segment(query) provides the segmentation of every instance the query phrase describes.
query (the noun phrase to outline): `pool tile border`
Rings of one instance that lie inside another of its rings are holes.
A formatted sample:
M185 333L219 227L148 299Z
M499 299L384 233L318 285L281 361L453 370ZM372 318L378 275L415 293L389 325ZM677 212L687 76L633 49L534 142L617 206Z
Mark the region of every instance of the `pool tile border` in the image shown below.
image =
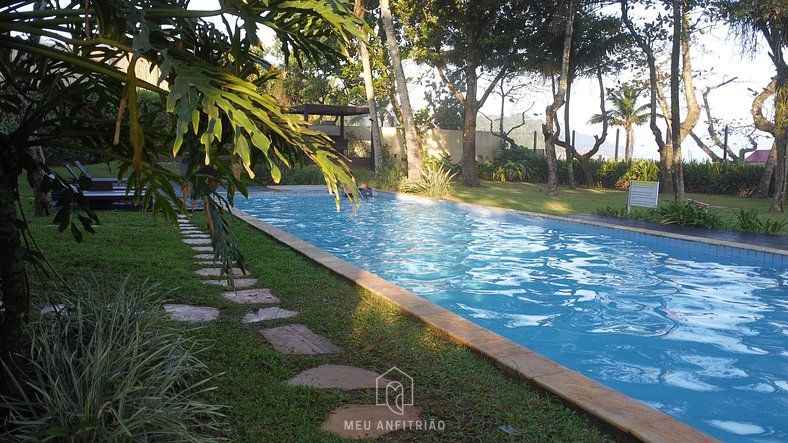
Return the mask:
M588 378L476 324L409 291L355 266L237 208L232 208L233 215L250 225L336 273L350 280L374 294L395 304L399 309L416 317L433 329L461 344L493 360L496 364L546 390L614 427L642 441L659 443L679 441L714 442L719 441L670 416ZM561 217L567 221L577 221Z

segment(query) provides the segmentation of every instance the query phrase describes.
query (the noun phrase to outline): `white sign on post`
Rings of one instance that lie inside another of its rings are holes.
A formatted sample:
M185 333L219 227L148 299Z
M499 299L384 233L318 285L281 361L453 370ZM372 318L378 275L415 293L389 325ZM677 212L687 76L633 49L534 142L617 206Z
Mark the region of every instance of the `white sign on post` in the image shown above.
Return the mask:
M658 203L659 186L659 182L632 180L630 182L627 211L630 212L632 206L636 206L652 208L656 208Z

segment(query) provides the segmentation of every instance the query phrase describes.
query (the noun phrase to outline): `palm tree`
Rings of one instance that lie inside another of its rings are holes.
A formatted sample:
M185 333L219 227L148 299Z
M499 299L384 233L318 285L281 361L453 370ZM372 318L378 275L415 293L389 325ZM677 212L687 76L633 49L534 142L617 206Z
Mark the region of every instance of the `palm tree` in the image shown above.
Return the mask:
M620 88L609 92L609 101L613 105L613 109L608 113L609 124L612 126L621 126L625 128L626 137L625 160L631 160L634 148L634 126L643 124L647 122L649 117L649 109L648 104L638 106L637 102L640 95L644 89L636 87L629 83L623 83ZM602 118L601 114L595 114L590 118L589 123L594 124L602 123Z

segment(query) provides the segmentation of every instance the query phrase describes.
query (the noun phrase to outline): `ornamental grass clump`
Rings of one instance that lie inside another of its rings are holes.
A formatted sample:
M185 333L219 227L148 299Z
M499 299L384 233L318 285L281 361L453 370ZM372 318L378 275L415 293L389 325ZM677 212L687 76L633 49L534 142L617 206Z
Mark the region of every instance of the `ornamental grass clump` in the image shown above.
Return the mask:
M85 284L75 293L62 295L58 301L64 308L31 321L26 328L27 349L21 355L15 368L1 367L4 378L9 376L17 392L11 397L0 397L0 408L9 410L9 417L0 431L0 441L65 441L80 442L169 441L202 442L217 441L224 431L224 417L220 407L209 402L205 396L212 389L206 367L197 356L205 347L171 322L161 306L163 299L154 286L145 284L139 288L130 288L124 283L118 291L104 292Z
M443 198L449 196L452 191L452 180L458 174L445 169L441 164L427 163L418 178L405 180L400 186L401 192L411 193L433 198Z

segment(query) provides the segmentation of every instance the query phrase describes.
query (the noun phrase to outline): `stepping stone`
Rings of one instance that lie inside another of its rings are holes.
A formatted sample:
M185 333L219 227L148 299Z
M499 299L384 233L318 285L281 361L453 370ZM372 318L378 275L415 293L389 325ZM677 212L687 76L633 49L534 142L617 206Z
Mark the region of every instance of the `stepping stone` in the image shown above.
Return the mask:
M273 295L270 289L258 288L250 289L232 292L225 292L222 294L225 299L240 304L263 304L278 303L280 302L279 298Z
M202 267L220 267L222 263L211 261L195 261L195 264Z
M372 439L380 437L388 433L402 430L410 421L414 422L419 421L419 407L405 407L402 415L396 414L385 405L378 406L374 405L344 405L334 410L322 424L321 429L325 431L334 433L349 439Z
M186 238L182 239L182 241L187 244L194 245L207 245L211 244L211 240L208 238L198 238L194 239L190 238Z
M271 344L274 349L285 354L316 355L342 352L341 348L337 347L326 338L313 332L306 326L302 324L293 324L270 329L266 329L259 331Z
M268 320L288 318L298 315L299 312L287 310L277 307L272 307L268 308L260 308L257 313L250 313L245 315L242 320L242 323L253 323Z
M219 309L212 307L195 306L182 304L165 304L164 308L171 316L174 320L189 322L193 323L211 321L217 319L219 315Z
M221 272L221 268L202 268L195 270L195 273L201 276L207 276L219 277ZM240 268L231 268L230 272L235 276L244 275Z
M311 386L317 388L328 389L332 388L336 389L349 390L372 388L376 388L380 382L384 386L388 385L389 380L372 371L366 369L350 366L329 364L325 364L320 366L306 370L291 378L287 383L290 385L298 385Z
M213 248L209 246L193 246L192 249L196 252L213 252Z
M257 279L250 278L246 279L234 279L234 287L243 289L244 288L249 288L257 283ZM226 280L203 280L202 283L208 285L212 285L221 286L225 288L231 287L230 282Z
M206 234L185 234L184 237L184 239L210 239L210 236Z
M176 221L180 224L189 224L190 222L191 221L187 218L180 218Z
M204 232L196 228L193 228L192 227L185 229L181 229L181 233L185 235L194 234L204 234Z
M214 255L212 254L198 254L194 256L195 259L200 260L209 260L213 261Z

